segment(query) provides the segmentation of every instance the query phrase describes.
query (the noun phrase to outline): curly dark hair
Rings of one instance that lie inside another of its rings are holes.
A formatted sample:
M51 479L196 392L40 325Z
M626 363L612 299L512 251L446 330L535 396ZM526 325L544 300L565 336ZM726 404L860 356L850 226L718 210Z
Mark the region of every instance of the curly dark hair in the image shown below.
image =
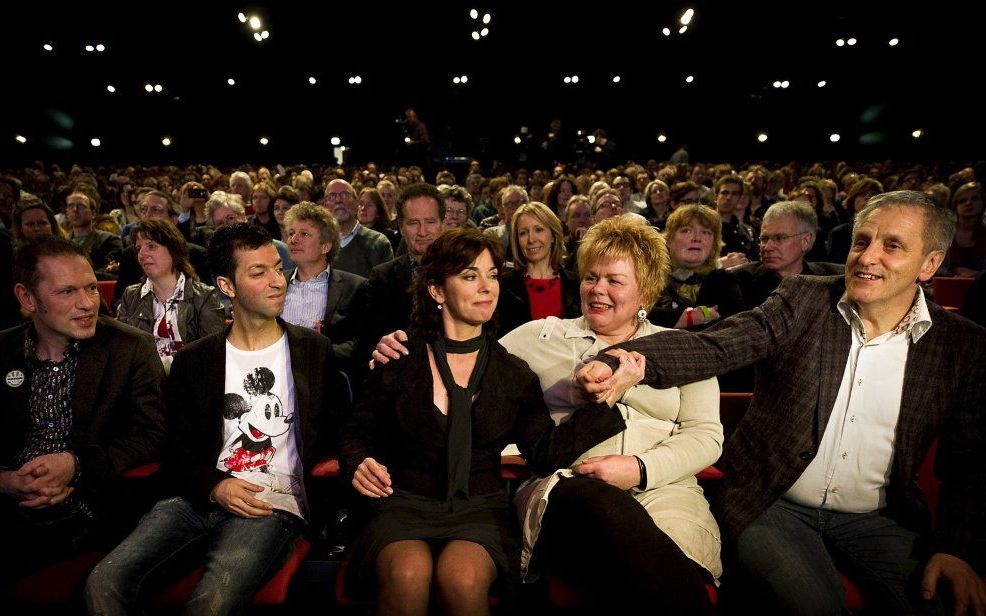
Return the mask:
M445 230L429 247L422 258L414 281L410 290L413 296L414 306L409 329L412 335L419 336L428 341L434 341L442 332L441 312L428 290L428 285L442 285L449 278L458 274L468 267L485 251L489 252L498 271L502 273L504 264L502 245L498 240L476 229L467 228ZM495 312L494 317L483 326L486 331L495 331Z

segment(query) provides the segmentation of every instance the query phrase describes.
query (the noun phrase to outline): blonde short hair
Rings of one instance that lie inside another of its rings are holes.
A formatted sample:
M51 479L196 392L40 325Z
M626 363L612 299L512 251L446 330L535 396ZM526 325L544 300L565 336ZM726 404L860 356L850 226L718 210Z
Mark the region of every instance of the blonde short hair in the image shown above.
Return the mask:
M519 269L527 267L527 262L519 246L518 237L518 223L520 216L525 215L531 216L549 229L552 236L552 244L549 259L552 269L559 270L565 254L565 248L564 235L561 223L556 214L544 204L539 202L532 202L519 206L511 219L510 244L515 266Z
M632 263L646 310L650 310L665 287L670 273L670 259L664 237L641 217L633 216L617 216L596 223L588 229L579 246L577 259L580 278L584 279L590 266L599 260L626 259Z

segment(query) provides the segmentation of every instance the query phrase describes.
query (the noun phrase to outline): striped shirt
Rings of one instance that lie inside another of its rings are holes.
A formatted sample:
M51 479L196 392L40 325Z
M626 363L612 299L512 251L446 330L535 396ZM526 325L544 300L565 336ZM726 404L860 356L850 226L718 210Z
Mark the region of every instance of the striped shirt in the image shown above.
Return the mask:
M325 270L306 281L298 280L298 270L296 269L289 282L284 308L281 316L288 323L318 331L324 318L330 281L330 266L326 266Z

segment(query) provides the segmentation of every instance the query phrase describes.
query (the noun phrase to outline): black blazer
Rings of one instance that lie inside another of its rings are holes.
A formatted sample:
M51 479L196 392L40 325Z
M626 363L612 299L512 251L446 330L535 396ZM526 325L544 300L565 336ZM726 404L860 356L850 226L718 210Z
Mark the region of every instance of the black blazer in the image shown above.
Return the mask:
M508 269L500 278L500 292L497 309L498 331L500 337L532 319L530 301L526 286L526 278L524 272L518 269ZM576 318L581 316L580 296L580 282L577 276L561 268L559 272L562 288L562 304L564 311L564 318Z
M225 391L225 370L227 327L224 331L199 340L187 346L176 356L165 386L168 439L163 468L169 493L183 497L197 508L208 508L210 494L214 486L231 475L215 468L223 445L223 406ZM296 397L296 412L301 422L301 441L299 445L306 477L310 477L315 464L333 450L339 417L347 413L350 395L333 362L327 338L305 328L298 327L279 320L287 335ZM308 495L313 519L317 514L318 500Z
M703 306L711 307L716 305L718 314L723 318L730 316L744 309L743 296L735 276L728 270L716 269L709 273L701 284L696 303L692 304L683 301L670 286L665 292L671 294L672 306L655 306L648 315L648 320L657 325L669 328L673 328L686 307ZM690 328L694 330L704 329L709 323Z
M361 366L369 361L372 350L382 336L393 332L398 329L406 331L410 323L413 304L409 288L412 282L411 263L409 255L405 254L373 268L367 283L364 328L361 343L362 348L357 358Z
M743 304L743 310L751 309L760 305L771 295L780 284L782 280L775 272L762 265L758 260L744 265L733 267L728 270L735 276L742 293ZM844 265L833 263L804 261L802 274L819 276L840 275L844 274Z
M164 438L164 407L162 401L163 368L154 344L149 334L101 315L94 337L80 341L79 358L72 400L73 421L71 436L71 449L79 458L81 473L77 490L98 492L123 471L157 458ZM0 441L0 467L13 468L15 457L25 442L28 429L31 369L24 355L25 338L33 324L29 323L0 332L0 374L9 376L17 370L24 374L22 385L12 386L11 382L0 384L0 414L5 435Z
M522 360L511 355L498 343L491 339L490 358L473 408L471 473L469 487L471 495L490 494L504 486L499 473L501 451L508 443L517 443L522 454L536 473L545 474L569 465L584 451L625 429L625 423L619 411L604 404L591 404L577 410L568 421L555 428L545 403L538 378ZM350 480L358 465L367 457L372 457L388 467L394 487L432 498L445 499L447 485L446 434L433 403L433 383L426 344L415 337L408 342L410 356L375 368L353 416L343 432L342 454L345 476Z

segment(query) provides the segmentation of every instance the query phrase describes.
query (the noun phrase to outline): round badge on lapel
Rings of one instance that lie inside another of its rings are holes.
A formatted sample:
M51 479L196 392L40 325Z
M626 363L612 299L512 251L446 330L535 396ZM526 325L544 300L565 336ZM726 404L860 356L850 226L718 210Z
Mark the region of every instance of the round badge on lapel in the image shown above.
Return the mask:
M5 381L8 386L14 388L20 387L25 381L25 376L23 372L19 370L11 370L6 374Z

